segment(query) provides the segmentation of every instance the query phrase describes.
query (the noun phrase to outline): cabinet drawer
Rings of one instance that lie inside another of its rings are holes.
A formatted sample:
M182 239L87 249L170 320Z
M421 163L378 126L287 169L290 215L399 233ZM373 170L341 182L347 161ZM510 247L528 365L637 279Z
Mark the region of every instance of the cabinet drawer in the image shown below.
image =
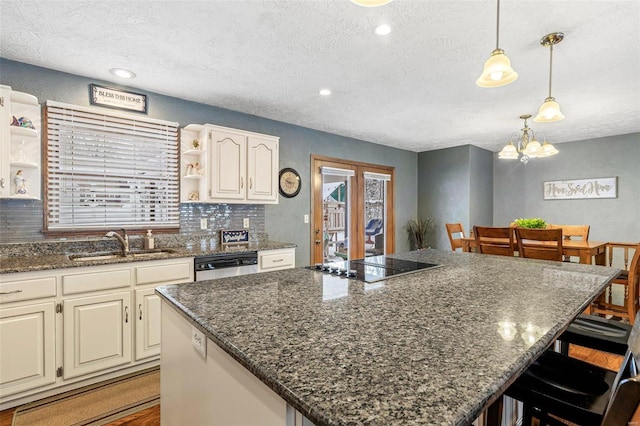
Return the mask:
M20 280L4 282L0 283L0 303L14 302L39 298L52 297L56 296L56 277L44 277L34 279Z
M81 293L93 291L113 289L131 286L131 273L129 269L119 269L121 270L101 271L63 276L63 294L65 295Z
M291 268L294 267L295 259L295 255L293 250L279 250L274 252L268 252L259 256L260 268L262 270L270 270Z
M136 267L136 284L140 285L143 284L175 282L188 282L193 281L193 262L190 258L188 261L174 262L169 264L165 264L150 266L146 266Z

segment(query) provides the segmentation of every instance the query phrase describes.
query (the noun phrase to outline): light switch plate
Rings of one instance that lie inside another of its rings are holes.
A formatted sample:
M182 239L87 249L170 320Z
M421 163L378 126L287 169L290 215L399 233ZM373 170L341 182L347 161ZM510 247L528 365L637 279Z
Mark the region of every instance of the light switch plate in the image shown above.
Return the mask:
M201 230L206 230L207 228L207 218L201 218L200 221L200 226Z
M310 215L306 214L304 216L304 223L307 224L309 223L309 216Z
M243 221L243 226L244 228L248 228L250 227L249 218L244 218Z
M206 359L206 355L207 343L205 335L201 331L194 327L192 327L192 339L191 337L192 342L192 346L199 352L202 357Z

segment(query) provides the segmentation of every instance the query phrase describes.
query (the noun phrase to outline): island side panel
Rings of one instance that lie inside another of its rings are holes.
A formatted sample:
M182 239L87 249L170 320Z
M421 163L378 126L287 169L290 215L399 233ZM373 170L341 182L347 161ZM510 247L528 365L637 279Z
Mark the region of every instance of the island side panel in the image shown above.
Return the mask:
M286 426L287 405L285 401L208 338L206 359L201 356L192 345L191 339L192 325L164 300L162 306L161 401L161 426L203 425L220 426L245 425Z

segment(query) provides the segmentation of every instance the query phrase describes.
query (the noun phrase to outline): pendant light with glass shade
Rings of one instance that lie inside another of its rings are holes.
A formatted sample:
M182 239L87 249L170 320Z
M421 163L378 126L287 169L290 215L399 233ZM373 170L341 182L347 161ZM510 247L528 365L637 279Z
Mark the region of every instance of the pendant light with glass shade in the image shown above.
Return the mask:
M560 43L563 39L565 35L561 32L546 34L540 41L541 46L550 46L550 60L549 83L549 94L544 103L540 107L538 113L534 119L537 122L551 122L560 121L566 117L561 113L559 105L551 94L552 82L552 69L553 47L554 45Z
M503 86L512 82L518 78L518 74L513 70L509 59L506 55L503 50L499 48L499 34L500 0L497 0L497 14L496 37L496 48L491 53L490 57L485 63L481 76L476 80L476 84L481 87L490 88Z
M527 126L527 121L532 115L526 114L519 117L524 120L524 124L521 135L516 132L512 135L511 141L501 151L498 156L501 159L519 159L526 166L531 158L542 158L554 155L559 152L554 146L546 141L542 144L536 140L535 135L532 129ZM513 140L517 141L515 146Z

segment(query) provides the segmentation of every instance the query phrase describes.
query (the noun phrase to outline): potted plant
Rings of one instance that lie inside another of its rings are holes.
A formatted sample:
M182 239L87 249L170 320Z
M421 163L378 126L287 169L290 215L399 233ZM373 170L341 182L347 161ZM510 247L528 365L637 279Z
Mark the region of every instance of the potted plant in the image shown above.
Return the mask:
M546 221L540 218L522 218L513 220L512 226L523 228L534 229L546 229L547 225Z
M435 224L432 218L427 218L423 219L416 217L412 217L403 228L406 230L408 239L412 250L428 248L426 237L427 234L435 229Z

